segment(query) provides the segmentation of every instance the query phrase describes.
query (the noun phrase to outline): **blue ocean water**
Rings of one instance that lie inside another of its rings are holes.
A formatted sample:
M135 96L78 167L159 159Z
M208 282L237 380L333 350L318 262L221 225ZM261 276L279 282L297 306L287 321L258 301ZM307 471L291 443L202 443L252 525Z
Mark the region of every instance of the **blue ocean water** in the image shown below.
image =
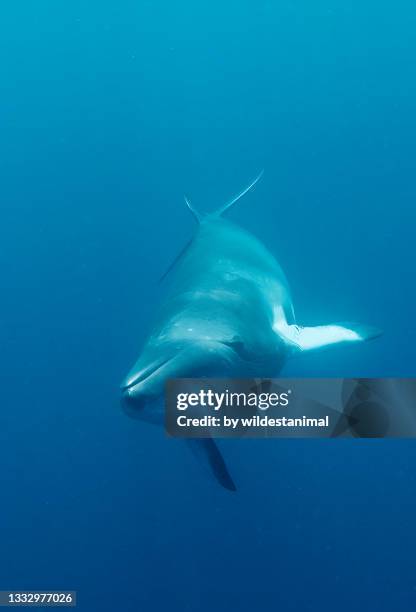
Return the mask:
M2 408L0 418L0 589L76 589L80 611L195 611L414 610L416 595L415 562L416 448L414 441L281 441L234 441L222 446L239 491L232 495L208 479L181 442L166 439L163 431L128 419L119 408L119 383L138 354L162 290L156 281L195 230L183 200L184 191L202 211L215 209L248 183L262 167L266 172L260 184L229 215L264 241L286 269L299 321L306 324L357 319L384 329L384 335L373 343L303 356L289 362L283 373L292 376L415 376L414 273L416 94L416 9L409 0L381 1L232 0L203 3L159 0L15 1L0 8L1 246L1 344Z

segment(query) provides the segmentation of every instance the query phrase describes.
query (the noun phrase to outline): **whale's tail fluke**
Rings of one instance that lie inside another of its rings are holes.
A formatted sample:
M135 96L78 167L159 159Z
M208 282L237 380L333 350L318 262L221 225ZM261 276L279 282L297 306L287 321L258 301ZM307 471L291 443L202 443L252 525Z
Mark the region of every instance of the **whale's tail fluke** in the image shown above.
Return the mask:
M203 222L204 218L211 219L220 217L248 192L252 189L264 174L264 170L262 170L252 182L230 201L212 213L202 213L196 209L187 196L184 196L184 200L188 208L192 214L198 225ZM181 250L167 269L159 279L159 283L162 281L168 276L170 272L183 257L188 250L192 242L192 238Z
M253 188L261 178L265 172L263 168L257 176L251 183L235 196L228 202L213 213L213 216L220 217L227 211L239 200Z
M240 192L235 196L228 202L212 213L204 214L199 212L192 204L187 196L184 196L185 203L198 223L201 223L204 217L211 218L220 217L234 205L238 201L254 187L264 174L264 170L262 170L253 181Z
M184 196L184 199L187 206L189 210L190 210L198 224L202 222L201 221L203 217L203 215L196 210L190 201L187 197L188 196Z

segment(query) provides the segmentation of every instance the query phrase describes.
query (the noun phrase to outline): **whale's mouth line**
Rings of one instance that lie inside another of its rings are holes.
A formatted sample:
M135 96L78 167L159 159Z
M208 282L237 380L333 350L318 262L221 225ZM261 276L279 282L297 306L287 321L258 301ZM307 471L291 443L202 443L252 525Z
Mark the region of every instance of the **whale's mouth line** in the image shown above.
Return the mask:
M155 375L158 371L164 367L170 360L170 358L166 358L159 361L148 366L142 371L131 381L127 384L121 386L121 391L125 392L126 391L131 389L151 376Z

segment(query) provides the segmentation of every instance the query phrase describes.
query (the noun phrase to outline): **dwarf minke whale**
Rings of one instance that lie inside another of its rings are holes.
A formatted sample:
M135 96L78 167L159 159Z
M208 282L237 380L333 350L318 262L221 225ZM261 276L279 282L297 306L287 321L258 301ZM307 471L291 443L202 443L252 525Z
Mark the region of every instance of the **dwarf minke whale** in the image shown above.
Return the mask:
M157 424L164 424L164 389L167 378L215 377L219 378L276 377L287 358L299 352L316 350L329 345L355 343L376 337L380 332L375 328L355 323L333 323L311 327L303 326L296 322L291 296L286 278L277 260L260 241L247 231L225 218L225 213L258 182L263 173L229 202L214 212L206 214L199 213L186 197L185 202L197 222L197 229L194 236L178 255L164 276L170 277L170 288L158 312L154 326L136 362L121 385L123 408L133 418ZM201 457L221 485L235 491L235 485L214 439L188 440L195 453Z

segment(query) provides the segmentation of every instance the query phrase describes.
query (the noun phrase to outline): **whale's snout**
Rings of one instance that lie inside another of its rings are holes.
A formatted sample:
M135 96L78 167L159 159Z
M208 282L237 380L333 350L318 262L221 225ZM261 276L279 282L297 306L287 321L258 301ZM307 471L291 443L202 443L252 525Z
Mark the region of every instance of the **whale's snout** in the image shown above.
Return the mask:
M133 367L121 385L121 402L124 412L130 417L142 420L157 421L163 420L164 408L164 394L166 381L171 378L184 378L214 376L219 376L225 373L235 355L232 349L220 342L205 342L178 346L159 346L158 348L162 355L155 356L155 350L149 353L145 351Z

